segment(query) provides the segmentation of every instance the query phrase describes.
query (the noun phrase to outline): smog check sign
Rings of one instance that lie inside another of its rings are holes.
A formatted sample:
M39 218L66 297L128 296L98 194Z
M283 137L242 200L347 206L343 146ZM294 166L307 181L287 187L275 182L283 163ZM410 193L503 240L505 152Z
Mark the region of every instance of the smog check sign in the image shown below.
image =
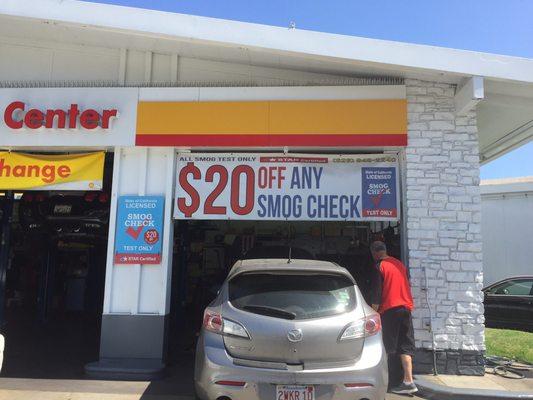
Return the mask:
M284 220L303 221L395 221L399 219L398 172L397 155L386 154L332 155L309 154L221 153L186 153L178 154L176 192L173 218L180 219Z
M118 208L115 239L114 260L114 264L161 264L161 245L162 237L164 205L164 196L121 196L118 200Z

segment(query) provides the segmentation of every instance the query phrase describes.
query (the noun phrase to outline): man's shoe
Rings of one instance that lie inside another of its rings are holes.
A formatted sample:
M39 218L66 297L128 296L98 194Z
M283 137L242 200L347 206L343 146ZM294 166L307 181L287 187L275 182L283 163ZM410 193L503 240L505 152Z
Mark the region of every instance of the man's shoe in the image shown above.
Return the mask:
M413 383L409 383L407 384L402 382L401 384L391 389L391 392L397 394L413 394L417 392L418 390L417 386Z

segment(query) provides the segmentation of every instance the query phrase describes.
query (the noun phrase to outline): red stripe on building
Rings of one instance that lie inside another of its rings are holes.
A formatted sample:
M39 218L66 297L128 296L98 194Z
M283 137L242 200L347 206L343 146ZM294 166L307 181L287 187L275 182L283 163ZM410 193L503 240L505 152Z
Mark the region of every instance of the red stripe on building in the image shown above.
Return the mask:
M316 146L325 147L348 146L407 146L407 135L399 134L373 134L341 135L329 134L325 135L313 134L303 135L299 134L293 135L226 135L222 134L210 135L188 135L184 134L176 135L154 134L145 135L137 133L136 140L136 146L163 146L208 147L250 147L273 146Z

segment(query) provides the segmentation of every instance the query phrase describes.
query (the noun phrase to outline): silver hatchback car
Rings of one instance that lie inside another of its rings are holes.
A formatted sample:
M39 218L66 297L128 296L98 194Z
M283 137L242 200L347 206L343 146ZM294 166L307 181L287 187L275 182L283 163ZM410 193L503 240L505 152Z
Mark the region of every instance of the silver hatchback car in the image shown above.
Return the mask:
M313 260L257 259L237 262L232 268L217 297L205 310L202 330L197 345L195 368L195 387L197 396L204 400L336 400L384 400L388 382L386 354L382 342L380 316L366 304L352 277L347 270L333 263Z

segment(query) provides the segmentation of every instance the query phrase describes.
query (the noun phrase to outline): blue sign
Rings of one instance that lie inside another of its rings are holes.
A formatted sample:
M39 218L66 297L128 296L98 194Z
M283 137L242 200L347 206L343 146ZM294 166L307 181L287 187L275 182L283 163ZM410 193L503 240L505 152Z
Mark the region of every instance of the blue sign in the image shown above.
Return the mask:
M396 167L362 167L362 217L381 217L394 218L398 216L397 203L396 178Z
M115 245L114 264L161 264L161 259L163 230L164 196L120 196L118 199L118 209L116 226Z

